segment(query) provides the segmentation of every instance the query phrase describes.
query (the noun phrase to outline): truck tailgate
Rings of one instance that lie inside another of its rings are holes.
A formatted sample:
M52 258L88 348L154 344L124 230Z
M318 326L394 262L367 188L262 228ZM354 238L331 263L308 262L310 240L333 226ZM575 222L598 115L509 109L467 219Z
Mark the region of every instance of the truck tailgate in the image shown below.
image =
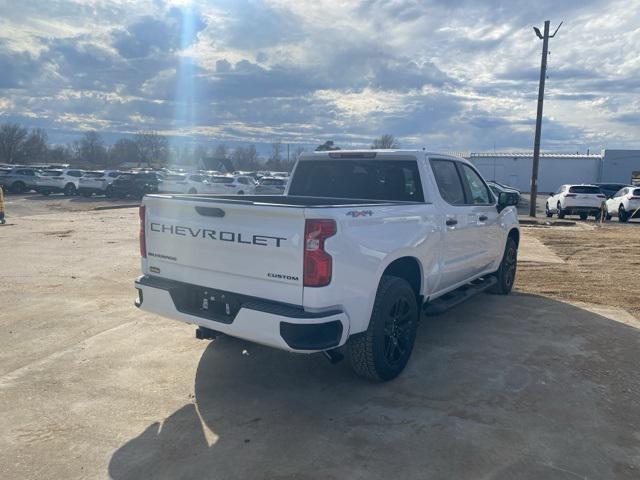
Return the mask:
M303 284L303 259L302 240L304 233L304 208L232 202L211 198L156 196L151 195L144 198L147 259L143 261L143 273L226 291L259 296L266 299L298 305L302 304Z

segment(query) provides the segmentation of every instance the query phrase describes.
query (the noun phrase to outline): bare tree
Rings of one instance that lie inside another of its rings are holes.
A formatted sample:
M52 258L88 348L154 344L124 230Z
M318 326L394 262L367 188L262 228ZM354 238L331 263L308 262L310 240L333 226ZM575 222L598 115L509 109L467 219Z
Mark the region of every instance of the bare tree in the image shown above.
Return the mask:
M70 163L73 159L73 153L69 145L57 145L50 148L48 152L48 162L53 163L66 164Z
M0 160L9 164L13 164L19 161L23 158L23 149L28 133L27 129L18 124L8 123L0 126Z
M130 163L135 162L140 164L141 158L139 147L137 142L130 138L121 138L112 146L109 152L109 164L114 167L116 167L124 163Z
M316 147L315 151L329 151L340 150L340 147L334 145L334 143L332 140L328 140L323 144L322 144L317 147Z
M231 158L234 164L236 169L243 170L252 170L257 169L258 163L257 156L257 152L254 145L250 145L249 147L240 146L234 149Z
M80 161L93 166L102 166L106 164L107 156L107 151L100 135L95 131L87 131L85 133L80 141L79 148L79 153Z
M374 140L371 146L371 149L396 149L400 147L400 145L397 139L394 135L389 134L385 134L380 137L375 139Z
M141 131L136 134L135 138L140 154L139 165L142 163L146 163L148 167L164 165L168 162L169 156L169 148L168 139L154 131Z
M24 142L23 146L22 146L24 158L30 162L39 163L47 162L49 156L48 137L46 131L43 129L32 129Z
M271 144L271 153L266 163L267 167L272 170L280 170L282 167L282 161L283 145L280 141L276 141Z

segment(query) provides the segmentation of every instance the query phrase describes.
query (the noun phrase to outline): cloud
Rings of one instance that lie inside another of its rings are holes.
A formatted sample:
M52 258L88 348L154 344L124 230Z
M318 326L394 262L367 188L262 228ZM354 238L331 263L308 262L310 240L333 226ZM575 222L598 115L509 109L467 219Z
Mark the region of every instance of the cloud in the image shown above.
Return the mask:
M100 128L110 139L144 128L200 138L211 133L218 140L269 142L274 139L310 144L330 139L353 146L370 144L371 138L386 132L399 136L404 146L427 146L451 150L500 148L530 148L533 135L541 45L530 27L542 16L568 20L551 43L542 145L575 150L576 144L599 148L611 143L640 146L637 131L640 92L638 55L640 4L594 0L486 2L466 0L316 0L310 3L291 0L220 0L185 3L172 0L125 0L112 4L89 0L64 4L28 3L20 10L0 5L0 119L12 119L48 129L52 140L63 139L84 128Z

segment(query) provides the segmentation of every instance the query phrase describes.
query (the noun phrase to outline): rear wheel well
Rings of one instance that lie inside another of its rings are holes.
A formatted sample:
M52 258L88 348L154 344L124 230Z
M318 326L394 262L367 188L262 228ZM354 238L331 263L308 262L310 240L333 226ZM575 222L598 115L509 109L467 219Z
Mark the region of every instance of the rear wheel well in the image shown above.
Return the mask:
M413 257L403 257L393 261L388 265L383 273L383 275L393 276L405 279L409 283L415 294L417 299L420 297L420 293L422 280L422 273L420 265L417 259Z
M520 235L518 230L514 228L508 234L508 238L512 238L514 241L517 248L519 245Z

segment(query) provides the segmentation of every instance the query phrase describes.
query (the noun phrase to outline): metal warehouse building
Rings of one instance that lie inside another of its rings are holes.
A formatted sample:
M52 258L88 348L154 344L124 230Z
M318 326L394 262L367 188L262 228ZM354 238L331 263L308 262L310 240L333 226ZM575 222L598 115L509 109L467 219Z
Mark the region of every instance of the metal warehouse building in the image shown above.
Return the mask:
M543 192L553 192L563 183L592 183L597 182L630 183L634 172L640 172L640 150L615 150L605 149L599 154L582 154L540 153L540 159L538 181L538 191ZM530 190L530 182L532 166L532 153L522 152L512 153L506 152L474 153L461 155L473 162L485 178L507 184L525 192Z

